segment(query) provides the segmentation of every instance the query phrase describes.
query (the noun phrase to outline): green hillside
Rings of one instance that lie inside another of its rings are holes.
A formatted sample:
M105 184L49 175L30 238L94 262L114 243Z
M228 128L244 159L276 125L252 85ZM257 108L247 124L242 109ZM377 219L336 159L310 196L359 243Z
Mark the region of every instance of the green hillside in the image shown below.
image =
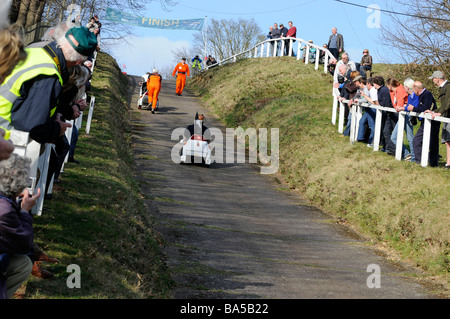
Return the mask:
M330 222L343 223L369 238L392 258L405 260L423 269L427 275L448 286L449 281L450 223L448 187L450 180L450 173L442 168L424 168L414 163L396 161L394 157L372 150L362 143L351 145L348 139L337 132L337 126L331 125L332 105L332 77L314 69L313 65L305 65L290 57L250 59L212 69L193 78L187 85L202 98L204 103L227 127L258 128L280 128L280 167L277 179L286 183L300 196L330 215ZM399 76L401 82L409 75L420 81L421 73L411 74L400 66L376 65L374 69L375 74ZM446 157L445 149L442 145L440 154ZM426 86L431 87L431 82L423 80Z

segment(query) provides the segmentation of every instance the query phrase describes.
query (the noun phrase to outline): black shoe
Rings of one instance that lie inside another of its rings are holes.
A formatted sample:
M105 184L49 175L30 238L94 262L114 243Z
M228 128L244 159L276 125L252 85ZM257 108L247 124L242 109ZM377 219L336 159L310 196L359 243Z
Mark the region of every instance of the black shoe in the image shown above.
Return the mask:
M72 157L69 157L68 160L68 162L79 164L80 164L80 162L76 160Z
M155 110L153 108L151 111L152 114L155 114Z

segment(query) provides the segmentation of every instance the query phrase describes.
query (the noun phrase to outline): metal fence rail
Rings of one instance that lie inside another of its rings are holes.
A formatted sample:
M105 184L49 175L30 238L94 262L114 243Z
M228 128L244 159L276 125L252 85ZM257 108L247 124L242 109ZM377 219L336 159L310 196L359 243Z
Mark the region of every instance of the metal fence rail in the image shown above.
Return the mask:
M324 73L327 73L328 69L328 62L334 58L329 50L299 38L282 38L278 39L269 39L259 43L247 50L229 57L218 62L217 63L218 66L228 63L233 63L240 59L247 58L286 56L293 56L294 51L293 46L295 41L298 41L296 59L300 60L301 53L304 49L305 64L310 64L309 55L312 48L316 49L315 60L315 70L319 70L320 58L320 52L324 51L325 56L324 63ZM285 45L286 41L289 41L289 50L288 54L285 54ZM213 65L211 66L206 66L204 70L207 70L217 65ZM301 44L305 45L302 49Z

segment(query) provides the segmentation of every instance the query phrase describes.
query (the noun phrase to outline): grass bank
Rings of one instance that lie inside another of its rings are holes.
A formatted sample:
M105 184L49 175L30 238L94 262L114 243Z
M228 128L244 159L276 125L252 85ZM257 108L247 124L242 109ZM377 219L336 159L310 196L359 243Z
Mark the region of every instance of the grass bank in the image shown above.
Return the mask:
M389 256L410 262L424 270L424 276L444 285L443 292L449 288L450 252L449 234L450 222L449 172L442 168L425 168L413 163L396 161L394 157L370 149L364 144L350 145L348 137L342 137L331 123L332 99L331 95L332 77L320 71L315 71L312 65L299 64L293 57L250 59L212 69L193 78L188 84L202 99L204 103L227 127L280 128L280 169L277 177L288 183L291 188L313 205L330 214L335 222L346 224L385 249ZM374 72L385 76L402 74L400 69L382 65L374 67ZM421 79L415 74L410 74L416 81ZM442 146L440 153L445 157L445 150ZM424 80L427 87L432 84Z
M128 84L116 63L108 54L99 53L92 81L92 94L96 99L90 135L85 134L87 111L84 117L75 155L82 165L67 163L61 176L62 182L53 193L54 199L45 201L43 215L35 218L35 240L46 253L59 259L61 264L43 266L56 275L54 279L44 280L31 277L26 286L25 297L31 298L166 298L169 294L171 283L159 246L161 238L153 229L153 222L139 194L140 187L133 176L134 166L131 142L130 112L126 101ZM66 267L71 264L79 265L81 272L81 288L68 288L66 282L69 274Z

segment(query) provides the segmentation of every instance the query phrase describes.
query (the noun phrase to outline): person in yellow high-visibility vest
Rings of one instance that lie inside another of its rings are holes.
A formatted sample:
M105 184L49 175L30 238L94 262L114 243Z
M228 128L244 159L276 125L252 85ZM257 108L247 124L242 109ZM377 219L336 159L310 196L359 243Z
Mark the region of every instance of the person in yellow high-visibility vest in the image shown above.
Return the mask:
M174 77L176 73L177 75L176 88L176 95L181 96L186 82L186 75L190 77L190 72L189 67L186 63L186 58L183 57L181 62L177 64L174 70L172 76Z
M162 78L157 69L153 69L153 72L149 75L147 83L148 95L149 105L151 104L152 109L152 113L154 113L156 109L159 93L161 89L161 86Z
M12 128L30 133L30 137L40 143L52 143L61 136L70 125L61 119L61 115L57 110L59 99L62 93L63 84L68 81L69 77L68 69L85 61L97 48L97 37L85 27L74 27L65 32L61 32L55 41L41 47L25 48L26 58L16 64L10 73L2 81L0 88L0 127L6 132L5 139L9 139Z

